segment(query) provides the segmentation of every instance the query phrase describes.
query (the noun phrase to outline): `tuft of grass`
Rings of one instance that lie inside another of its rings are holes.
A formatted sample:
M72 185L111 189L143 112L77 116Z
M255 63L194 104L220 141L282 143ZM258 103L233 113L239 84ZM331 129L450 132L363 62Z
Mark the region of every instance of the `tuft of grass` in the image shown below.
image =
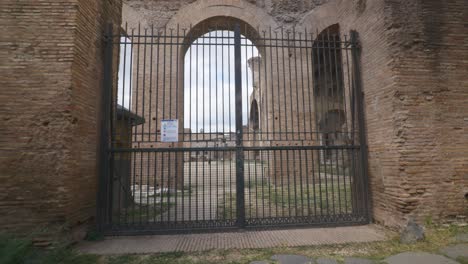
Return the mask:
M120 215L116 214L115 217L120 217L120 221L123 223L127 223L127 222L131 223L139 221L140 219L143 221L151 221L156 218L157 218L163 213L168 211L175 203L167 203L165 201L159 204L151 204L147 205L143 204L135 204L121 210Z
M85 240L88 241L100 241L104 239L104 238L103 234L94 229L90 229L86 234Z
M234 219L236 216L236 207L237 203L236 194L232 192L226 192L223 197L218 199L217 208L217 219Z
M30 238L16 238L6 235L0 235L0 264L54 264L58 263L77 264L85 264L98 263L100 257L95 255L86 254L80 254L69 247L69 244L62 241L56 241L52 244L51 248L47 250L35 248Z
M0 235L0 263L21 263L22 257L30 253L32 246L32 242L30 241L10 237L6 235Z
M337 179L333 184L329 183L305 184L307 183L292 185L278 185L276 186L265 181L257 180L253 180L246 183L246 187L251 189L253 194L257 199L264 200L274 207L279 215L298 214L312 215L323 211L328 212L351 213L352 207L352 201L351 188L348 182L345 186L341 181L339 186Z

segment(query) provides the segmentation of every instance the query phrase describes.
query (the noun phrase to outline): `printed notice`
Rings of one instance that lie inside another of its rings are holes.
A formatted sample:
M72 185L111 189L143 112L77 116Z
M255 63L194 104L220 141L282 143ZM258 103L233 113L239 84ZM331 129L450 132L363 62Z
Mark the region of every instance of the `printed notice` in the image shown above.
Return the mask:
M178 142L178 120L176 119L168 119L166 120L162 120L161 123L161 142Z

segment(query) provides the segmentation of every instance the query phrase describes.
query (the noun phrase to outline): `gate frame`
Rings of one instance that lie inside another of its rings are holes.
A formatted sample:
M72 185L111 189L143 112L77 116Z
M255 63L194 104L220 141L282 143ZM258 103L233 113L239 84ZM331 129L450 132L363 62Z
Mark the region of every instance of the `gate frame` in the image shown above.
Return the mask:
M360 156L362 178L363 194L364 216L368 223L372 223L373 220L371 212L372 208L372 204L370 192L368 168L368 148L366 132L364 101L365 95L362 88L361 63L361 47L359 40L359 33L354 30L350 30L350 40L353 46L352 50L353 66L353 76L354 80L353 84L356 95L356 99L358 114L359 136Z
M192 233L212 231L226 231L236 229L262 229L281 228L285 229L300 226L339 226L345 224L341 222L320 223L314 224L308 223L287 225L281 224L269 226L254 226L246 225L245 208L244 156L246 151L257 150L309 150L334 149L334 147L321 146L299 147L244 147L243 142L242 107L242 85L241 34L240 25L236 23L234 31L234 45L235 103L236 144L235 148L236 156L236 218L234 227L211 228L208 230L204 228L196 229L147 230L119 231L118 234L130 235L135 234L154 234L180 232ZM115 234L115 231L108 232L110 226L106 223L112 222L112 183L113 157L111 148L113 120L114 94L113 80L114 76L114 57L113 24L108 24L104 37L105 47L104 71L101 112L101 130L100 134L101 142L99 146L99 158L98 162L100 174L99 179L97 197L96 227L99 232L104 233ZM354 177L358 181L363 190L356 192L357 197L363 200L361 204L364 207L360 213L366 223L372 223L371 211L372 207L368 174L368 149L366 131L364 104L364 94L362 87L360 64L361 50L358 33L353 30L350 34L351 52L353 72L352 73L353 79L352 84L354 100L357 105L357 115L359 131L359 146L352 146L351 150L359 147L360 159L360 177ZM360 225L364 222L351 222L346 225ZM233 150L233 148L227 148L224 150ZM176 151L183 151L183 147Z

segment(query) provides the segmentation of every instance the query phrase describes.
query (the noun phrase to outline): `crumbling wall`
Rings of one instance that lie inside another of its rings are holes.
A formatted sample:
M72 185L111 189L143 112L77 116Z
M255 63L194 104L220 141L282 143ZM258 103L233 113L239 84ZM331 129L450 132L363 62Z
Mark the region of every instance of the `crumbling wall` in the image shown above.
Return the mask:
M363 86L369 154L369 170L374 219L387 225L396 226L404 224L408 218L415 218L421 222L428 218L440 221L444 219L468 215L468 202L464 196L467 191L468 137L466 131L466 104L468 100L467 67L467 47L462 45L460 41L467 38L467 33L463 29L463 15L467 13L462 0L448 2L430 1L407 1L362 0L358 1L335 1L311 11L302 21L302 25L317 25L320 29L339 22L343 34L355 29L359 33L361 48L361 71Z
M182 7L198 1L195 0L124 0L123 7L123 13L124 23L128 21L132 24L140 22L149 25L154 25L156 28L165 26L169 21ZM219 6L226 5L239 5L240 2L246 2L264 10L281 25L290 28L297 24L302 17L308 12L317 7L329 1L330 0L243 0L225 0L223 1L217 1ZM210 2L209 1L199 1L200 2Z

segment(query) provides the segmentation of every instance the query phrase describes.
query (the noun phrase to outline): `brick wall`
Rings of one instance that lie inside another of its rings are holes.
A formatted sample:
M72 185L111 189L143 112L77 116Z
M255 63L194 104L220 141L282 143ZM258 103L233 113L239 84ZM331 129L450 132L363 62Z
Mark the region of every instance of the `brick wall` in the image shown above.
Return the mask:
M378 0L356 1L341 1L337 0L315 9L302 20L302 25L317 25L320 29L339 22L343 34L353 30L358 31L362 47L361 62L369 152L369 170L374 217L376 221L392 226L403 225L411 216L421 222L430 217L439 221L459 215L468 215L468 202L464 197L467 191L468 138L466 117L468 97L467 58L468 54L466 45L467 35L463 17L466 12L463 1L388 1Z
M395 148L398 155L398 189L395 190L396 210L403 214L415 216L421 221L428 216L438 220L454 217L458 215L468 215L468 200L464 197L468 190L468 53L467 9L466 1L460 0L451 1L388 1L389 17L393 29L389 36L393 41L390 51L393 58L392 69L396 86L394 90L393 102L395 109Z
M3 228L29 229L41 224L56 223L61 224L68 223L73 225L87 220L95 214L96 187L97 177L96 151L98 130L97 110L101 87L102 55L102 37L104 22L110 19L119 24L121 6L119 1L96 1L72 0L59 2L15 1L6 0L0 3L2 31L0 54L1 68L0 114L3 123L0 129L0 224Z

